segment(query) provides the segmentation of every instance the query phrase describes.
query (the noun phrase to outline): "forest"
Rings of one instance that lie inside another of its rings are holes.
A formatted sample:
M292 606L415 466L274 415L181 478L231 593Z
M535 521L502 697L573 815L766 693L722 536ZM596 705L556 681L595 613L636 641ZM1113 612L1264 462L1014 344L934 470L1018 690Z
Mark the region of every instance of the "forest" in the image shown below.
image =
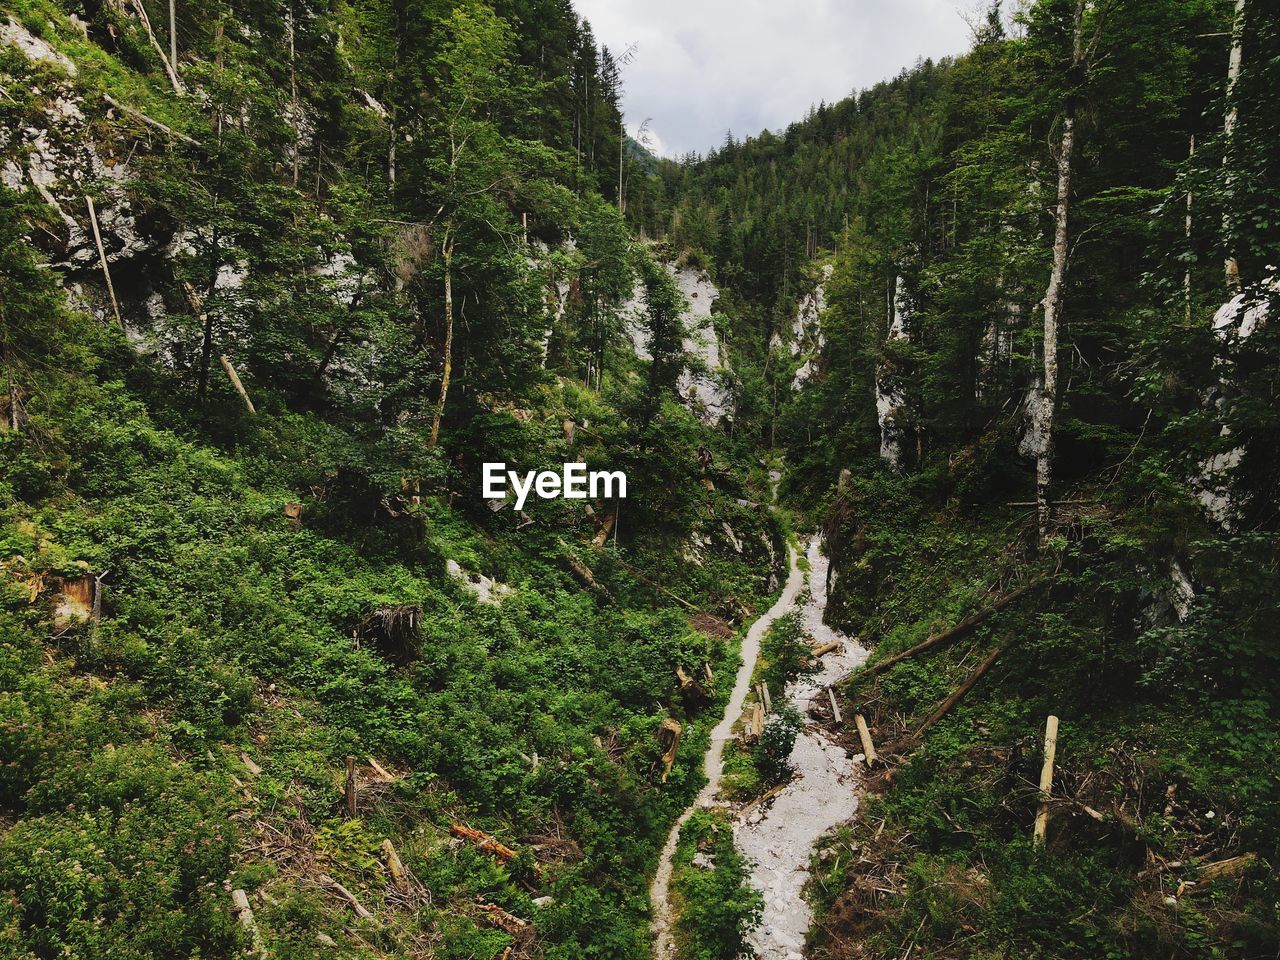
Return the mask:
M399 957L450 960L845 960L849 958L1264 958L1280 953L1280 462L1280 277L1280 8L1274 0L1030 0L985 6L964 55L916 64L786 126L673 160L628 137L622 50L609 50L569 0L169 0L0 0L0 958ZM520 471L625 473L584 500L484 496L485 463Z

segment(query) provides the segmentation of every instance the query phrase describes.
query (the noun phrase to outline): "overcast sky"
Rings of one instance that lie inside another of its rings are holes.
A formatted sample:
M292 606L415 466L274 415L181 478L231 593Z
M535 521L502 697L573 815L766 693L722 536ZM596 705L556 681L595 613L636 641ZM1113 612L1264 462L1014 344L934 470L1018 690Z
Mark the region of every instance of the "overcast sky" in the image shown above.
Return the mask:
M702 152L721 143L728 129L739 139L801 119L811 104L834 101L896 74L920 58L960 53L968 49L970 33L962 14L985 4L972 0L574 0L579 13L591 22L596 39L616 53L637 42L636 58L623 70L625 114L632 133L649 117L653 150L671 156L691 150Z

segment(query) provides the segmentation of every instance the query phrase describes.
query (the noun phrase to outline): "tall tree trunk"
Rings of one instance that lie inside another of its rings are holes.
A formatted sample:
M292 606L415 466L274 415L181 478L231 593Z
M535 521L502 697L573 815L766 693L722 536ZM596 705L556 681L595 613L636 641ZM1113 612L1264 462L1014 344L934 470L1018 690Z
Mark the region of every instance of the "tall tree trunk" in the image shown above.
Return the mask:
M1184 278L1185 317L1188 324L1192 321L1193 280L1191 261L1189 258ZM1186 196L1185 236L1188 252L1190 253L1193 229L1193 192L1189 189ZM1190 135L1188 159L1194 158L1196 145L1195 134Z
M1243 42L1246 0L1236 0L1228 74L1227 93L1228 106L1224 122L1224 162L1228 199L1227 211L1224 215L1224 237L1228 246L1228 252L1224 263L1226 283L1230 291L1235 292L1239 287L1240 281L1238 260L1235 254L1233 241L1234 219L1231 212L1236 178L1232 165L1232 142L1238 115L1238 109L1234 99L1235 88L1242 68Z
M168 6L169 22L169 44L171 64L176 71L178 65L177 52L176 21L176 0L169 0Z
M1082 28L1086 0L1077 0L1074 16L1072 70L1062 118L1062 131L1058 157L1058 180L1052 269L1044 301L1043 382L1038 404L1038 432L1036 448L1036 496L1039 539L1042 545L1048 535L1052 519L1051 487L1053 478L1054 428L1058 399L1058 335L1068 263L1068 221L1075 133L1077 85L1080 81L1083 58Z
M199 403L202 408L206 402L212 354L214 322L212 313L194 297L193 291L189 290L188 295L192 305L202 322L202 341L197 394ZM212 234L210 250L210 263L208 287L208 296L212 296L217 288L219 249L219 236L216 228Z
M428 446L431 450L437 447L442 416L450 383L452 368L452 348L454 319L453 314L452 274L451 267L453 251L453 238L448 232L441 252L444 265L444 300L445 334L443 349L443 365L438 400L433 418Z
M626 137L625 124L620 115L620 130L619 141L620 147L618 173L618 208L620 213L625 213L624 181L623 180L623 167L625 151L625 141Z

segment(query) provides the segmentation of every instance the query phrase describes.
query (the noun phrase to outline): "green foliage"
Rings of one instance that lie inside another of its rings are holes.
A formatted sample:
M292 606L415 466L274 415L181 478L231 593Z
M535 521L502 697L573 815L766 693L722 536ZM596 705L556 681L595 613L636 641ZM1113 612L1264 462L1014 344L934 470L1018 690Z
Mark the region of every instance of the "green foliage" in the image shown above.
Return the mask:
M683 960L737 960L751 955L751 949L744 937L759 923L763 905L762 895L747 884L748 865L733 843L731 822L724 818L699 809L682 828L675 862L673 884L680 911L675 933L678 956ZM709 866L698 866L694 858L710 860Z
M792 773L789 759L797 737L804 725L804 720L789 704L778 708L766 718L754 755L755 763L760 775L762 785L768 787L777 784Z

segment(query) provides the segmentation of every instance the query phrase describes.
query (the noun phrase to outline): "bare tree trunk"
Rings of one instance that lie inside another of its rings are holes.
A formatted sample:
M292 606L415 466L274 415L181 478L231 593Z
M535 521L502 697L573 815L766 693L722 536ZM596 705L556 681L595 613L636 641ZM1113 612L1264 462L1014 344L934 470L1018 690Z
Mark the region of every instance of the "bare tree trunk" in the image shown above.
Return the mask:
M212 356L214 324L213 317L189 285L184 285L189 303L201 321L202 327L202 339L197 394L200 405L204 407L207 397L207 392ZM211 295L217 289L219 236L215 228L211 239L209 281L208 288Z
M1239 265L1234 249L1232 234L1234 227L1230 204L1233 197L1236 178L1232 165L1232 142L1239 111L1233 98L1242 66L1242 49L1246 0L1236 0L1229 65L1227 91L1228 107L1224 123L1224 136L1225 140L1224 163L1228 196L1228 209L1224 216L1224 236L1228 245L1228 254L1225 261L1225 278L1229 290L1235 292L1240 285Z
M176 0L169 0L168 8L169 18L169 39L170 61L172 66L176 70L178 61L177 56L176 13Z
M1058 335L1068 263L1068 223L1075 131L1076 90L1068 90L1062 120L1062 131L1058 157L1058 182L1052 269L1044 301L1043 384L1038 403L1038 432L1036 448L1036 496L1039 539L1042 544L1048 536L1052 518L1051 490L1053 475L1054 428L1058 399ZM1077 0L1074 16L1071 84L1078 83L1083 57L1082 30L1086 0Z
M176 64L171 62L165 51L156 38L144 6L140 0L133 0L133 6L148 36L150 43L161 61L175 94L179 96L185 96L186 91L176 71Z
M452 368L452 349L454 318L453 313L452 272L453 238L447 234L442 251L444 266L444 298L445 336L443 350L443 366L438 401L433 418L428 448L433 449L437 446L442 416L450 383Z
M1193 278L1190 258L1184 276L1184 289L1186 320L1190 324L1192 317ZM1188 190L1186 198L1185 236L1189 253L1191 246L1193 223L1193 191ZM1189 145L1189 160L1194 157L1196 144L1195 135L1191 134Z
M286 15L286 28L289 52L291 97L290 102L291 121L294 128L295 141L293 149L292 177L294 186L298 187L300 176L301 140L300 132L301 128L298 100L296 64L295 24L292 4Z
M118 324L123 328L124 324L115 292L97 218L95 206L91 196L85 196L92 232L111 305Z

